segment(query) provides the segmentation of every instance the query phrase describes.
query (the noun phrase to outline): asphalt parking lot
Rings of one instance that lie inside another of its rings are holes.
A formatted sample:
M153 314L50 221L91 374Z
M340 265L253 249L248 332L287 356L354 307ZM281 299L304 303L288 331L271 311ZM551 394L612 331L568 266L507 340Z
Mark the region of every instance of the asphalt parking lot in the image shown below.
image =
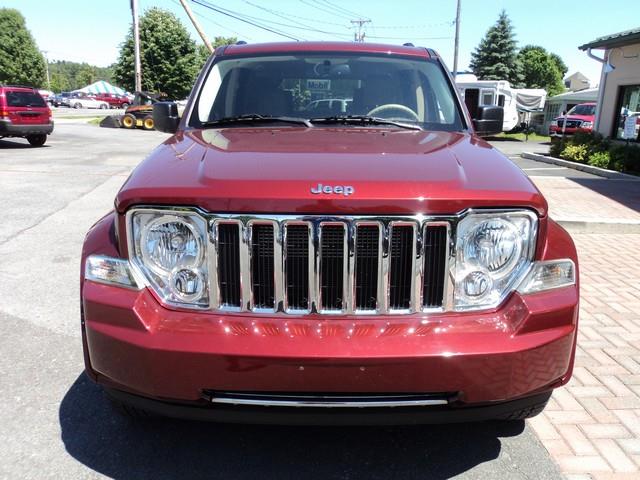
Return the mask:
M114 195L133 167L167 135L155 132L104 129L79 123L60 123L44 148L29 148L25 140L0 139L0 196L5 216L0 232L0 388L5 395L0 407L0 436L2 443L0 478L192 478L311 478L378 479L444 478L549 479L561 477L555 465L526 422L386 428L274 427L225 425L164 420L139 424L123 418L112 412L101 391L84 377L79 324L78 279L80 250L86 229L112 207Z

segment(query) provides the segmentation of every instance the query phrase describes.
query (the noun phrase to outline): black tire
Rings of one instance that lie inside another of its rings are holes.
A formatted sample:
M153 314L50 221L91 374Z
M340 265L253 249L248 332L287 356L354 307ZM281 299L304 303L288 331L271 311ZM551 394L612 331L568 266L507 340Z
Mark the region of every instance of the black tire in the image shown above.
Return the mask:
M82 107L81 103L78 102L74 104L73 107L75 109L80 109Z
M43 146L46 142L47 138L47 134L37 134L35 135L30 135L26 137L27 140L31 146L35 147L39 147Z
M503 415L497 418L499 420L515 421L528 419L536 416L542 412L548 403L548 399L540 403L518 410Z
M122 402L114 398L107 393L107 398L109 399L112 409L122 416L135 420L141 421L145 420L149 420L155 417L152 413L134 406Z
M125 102L121 104L120 108L124 109L128 108L130 104L126 102Z
M148 131L153 130L155 129L155 125L154 122L152 115L146 115L143 119L143 129Z
M134 129L136 126L136 119L134 115L130 114L125 114L122 118L121 123L124 128L130 129Z
M107 109L110 107L107 105L102 104L101 106L100 104L100 109Z

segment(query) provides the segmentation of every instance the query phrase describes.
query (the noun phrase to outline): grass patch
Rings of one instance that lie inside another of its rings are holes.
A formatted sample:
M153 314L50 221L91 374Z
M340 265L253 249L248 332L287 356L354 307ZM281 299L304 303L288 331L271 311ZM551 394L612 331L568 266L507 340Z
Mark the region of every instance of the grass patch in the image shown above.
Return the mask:
M87 123L94 125L99 125L102 120L107 117L94 117L96 118L91 118Z
M527 138L525 134L521 132L519 133L506 133L504 132L497 135L495 137L522 141L526 141ZM528 137L528 141L539 142L550 142L550 136L546 135L540 135L536 133L531 133Z

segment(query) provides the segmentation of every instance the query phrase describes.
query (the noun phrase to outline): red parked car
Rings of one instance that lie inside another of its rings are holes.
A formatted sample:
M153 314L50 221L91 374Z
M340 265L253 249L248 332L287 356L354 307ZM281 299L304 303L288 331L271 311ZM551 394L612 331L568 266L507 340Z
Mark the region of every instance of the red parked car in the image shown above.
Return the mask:
M114 209L93 226L84 240L81 277L82 327L86 372L128 413L246 422L351 423L414 423L526 418L542 411L553 389L570 381L577 333L579 291L576 249L568 233L549 217L546 199L519 168L477 135L502 130L502 107L482 107L477 121L472 122L441 58L431 49L366 43L299 42L221 47L204 67L181 118L174 102L154 104L155 128L173 134L138 166L117 195ZM349 98L348 111L320 117L305 108L317 98Z
M127 108L131 103L128 97L121 95L109 93L99 93L92 96L97 100L104 101L108 103L111 108Z
M0 86L0 138L7 137L23 137L33 146L41 146L46 143L47 135L53 132L54 125L50 109L38 90L30 87L14 86Z
M575 106L565 115L558 117L552 121L548 132L552 136L562 135L564 127L564 133L570 135L579 132L592 132L595 119L596 103L583 103ZM567 123L565 128L564 125L565 120Z

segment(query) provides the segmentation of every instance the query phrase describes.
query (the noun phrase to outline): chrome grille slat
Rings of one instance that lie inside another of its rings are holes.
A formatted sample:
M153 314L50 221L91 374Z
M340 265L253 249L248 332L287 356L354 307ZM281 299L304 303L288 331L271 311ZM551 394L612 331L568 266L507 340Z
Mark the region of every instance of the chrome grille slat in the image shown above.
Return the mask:
M218 266L219 300L221 307L235 307L239 308L241 305L240 264L239 251L240 238L239 225L236 223L217 223Z
M449 304L451 256L450 245L453 217L386 217L243 215L212 215L209 223L212 258L210 264L211 309L232 312L303 315L308 314L341 315L404 314L445 310Z

